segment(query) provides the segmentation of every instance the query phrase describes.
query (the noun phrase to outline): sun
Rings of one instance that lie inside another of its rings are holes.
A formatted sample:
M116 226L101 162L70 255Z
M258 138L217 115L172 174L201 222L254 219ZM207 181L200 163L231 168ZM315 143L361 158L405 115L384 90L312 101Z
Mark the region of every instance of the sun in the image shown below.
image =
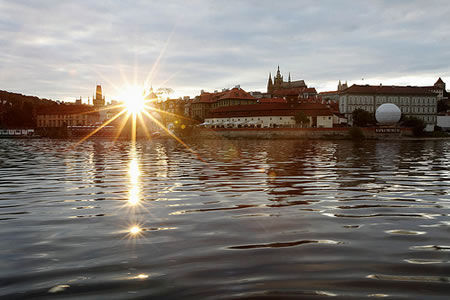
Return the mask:
M134 114L143 112L145 109L145 96L144 89L140 87L136 86L135 86L127 88L124 92L123 92L121 97L124 105L127 111Z

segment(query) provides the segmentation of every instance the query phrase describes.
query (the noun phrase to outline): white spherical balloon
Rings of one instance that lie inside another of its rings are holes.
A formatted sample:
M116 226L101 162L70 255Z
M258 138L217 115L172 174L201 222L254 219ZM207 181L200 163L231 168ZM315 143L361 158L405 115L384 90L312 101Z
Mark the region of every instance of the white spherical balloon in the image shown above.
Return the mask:
M391 125L399 122L399 121L401 117L401 111L397 105L390 103L385 103L378 107L375 114L376 119L379 124L384 125Z

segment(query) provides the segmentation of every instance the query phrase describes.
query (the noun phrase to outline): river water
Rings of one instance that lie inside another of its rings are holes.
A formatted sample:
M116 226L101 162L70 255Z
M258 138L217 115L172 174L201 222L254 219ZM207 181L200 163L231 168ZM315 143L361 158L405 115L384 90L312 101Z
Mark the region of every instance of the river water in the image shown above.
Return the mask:
M281 299L448 299L450 292L450 143L446 141L325 141L211 140L187 143L187 148L173 140L145 141L139 142L92 140L79 144L69 140L0 140L0 298L9 299Z

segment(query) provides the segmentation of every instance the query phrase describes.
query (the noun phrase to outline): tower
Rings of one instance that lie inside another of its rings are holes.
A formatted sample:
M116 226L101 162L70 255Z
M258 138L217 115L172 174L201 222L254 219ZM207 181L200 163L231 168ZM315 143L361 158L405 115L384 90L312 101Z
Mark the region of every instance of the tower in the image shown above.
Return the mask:
M439 77L435 84L434 83L434 87L439 88L445 90L446 86L445 82Z
M273 84L271 76L271 73L269 73L269 77L267 87L267 92L270 93L271 93L273 88Z
M96 88L95 99L93 95L93 103L94 107L100 107L105 106L105 98L102 94L102 90L101 85L97 85Z
M283 82L283 76L281 74L279 66L278 65L277 73L275 77L274 78L274 82L273 84L275 89L281 87Z

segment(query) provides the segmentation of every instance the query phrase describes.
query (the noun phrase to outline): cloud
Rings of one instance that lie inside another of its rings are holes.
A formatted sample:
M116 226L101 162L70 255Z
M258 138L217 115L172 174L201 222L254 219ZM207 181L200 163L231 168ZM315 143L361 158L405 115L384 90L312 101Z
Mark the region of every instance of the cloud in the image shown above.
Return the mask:
M346 1L188 1L136 1L132 2L110 1L43 1L0 1L0 75L1 89L57 99L71 99L90 96L96 84L101 83L108 98L117 97L119 87L127 82L143 83L162 52L162 57L151 79L153 86L163 85L172 87L178 95L186 94L195 95L200 89L213 90L240 84L246 90L265 90L268 72L274 72L278 63L285 74L290 71L294 79L303 79L320 90L332 88L339 79L353 81L370 78L390 82L398 78L415 78L416 82L421 82L421 78L448 76L450 57L450 9L445 1L372 1L368 2Z

